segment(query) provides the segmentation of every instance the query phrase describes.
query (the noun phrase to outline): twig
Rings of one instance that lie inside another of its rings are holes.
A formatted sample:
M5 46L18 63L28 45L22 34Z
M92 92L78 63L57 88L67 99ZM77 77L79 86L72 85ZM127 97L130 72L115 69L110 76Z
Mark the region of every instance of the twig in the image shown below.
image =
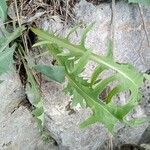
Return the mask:
M111 9L112 9L111 20L111 28L110 35L112 43L112 49L114 49L114 44L115 40L114 42L115 30L115 0L112 0L112 4Z
M66 8L65 21L65 27L67 25L68 17L69 5L69 0L67 0L66 3Z
M110 132L108 136L109 136L109 143L108 148L109 150L113 150L113 136Z
M142 7L139 3L138 5L139 9L141 18L142 19L143 27L147 41L148 45L149 48L150 46L150 41L148 35L148 31L147 30L145 21L144 17L143 13L144 15Z
M19 15L19 13L17 4L17 0L14 0L16 13L17 17L17 22L18 20L19 27L21 27L21 23Z
M1 23L0 21L0 28L7 24L12 23L15 21L17 21L17 19L13 19L15 20L4 22L6 23Z
M111 25L110 34L112 45L112 50L114 50L114 46L115 42L114 44L115 40L114 42L115 32L115 0L112 0L112 4L111 7L112 11L111 14L112 12L111 17ZM113 139L112 141L113 137L113 136L110 132L109 134L109 150L113 150Z
M21 27L21 23L19 15L19 13L17 5L17 1L16 0L14 1L15 3L15 7L17 16L17 20L19 25L19 27ZM27 52L28 54L29 52L28 45L27 44L27 40L25 36L26 35L22 35L22 38L23 44Z

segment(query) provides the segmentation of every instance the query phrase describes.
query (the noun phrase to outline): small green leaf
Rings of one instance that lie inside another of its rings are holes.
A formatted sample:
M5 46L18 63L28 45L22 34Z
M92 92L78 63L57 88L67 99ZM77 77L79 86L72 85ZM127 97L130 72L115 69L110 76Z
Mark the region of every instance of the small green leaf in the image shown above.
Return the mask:
M94 88L95 95L97 95L98 97L99 93L100 93L106 88L108 84L116 80L116 76L114 75L112 76L111 76L103 80L102 79L99 83L98 82Z
M3 52L5 49L5 47L6 49L10 42L11 42L20 36L21 34L25 29L26 28L20 27L18 28L16 28L13 33L10 33L9 36L7 36L5 40L3 38L4 42L2 43L0 43L1 44L0 47L0 52Z
M90 81L91 80L90 82L92 87L93 83L94 85L98 77L106 68L107 67L102 66L98 65L100 66L97 66L92 74Z
M150 0L129 0L129 3L143 3L145 5L150 5Z
M26 87L26 93L28 96L28 98L30 102L35 108L32 113L33 113L34 116L37 120L39 129L42 131L43 131L44 123L44 112L43 103L43 99L40 92L39 88L31 72L27 70L28 79L27 77L27 79L28 83Z
M144 74L144 76L143 74L144 78L150 81L150 75L148 74Z
M125 87L121 85L116 86L113 90L112 88L112 90L108 95L106 99L106 103L109 103L113 97L114 96L118 94L123 91L125 91Z
M13 62L13 57L14 51L16 47L16 44L15 44L11 47L9 47L10 42L11 42L22 34L20 33L25 29L21 27L22 28L19 28L15 29L13 33L7 33L6 29L2 29L2 31L4 31L6 33L5 36L4 35L1 39L0 37L0 75L4 73L9 70L11 64L12 66Z
M92 115L82 123L80 125L81 128L84 128L97 122L103 123L107 129L111 132L113 132L114 125L117 123L117 118L114 116L101 105L99 104L93 103L93 105L91 109L93 110L93 115Z
M65 94L69 94L71 97L73 94L74 89L70 83L67 83L67 84L63 90Z
M6 0L1 0L0 5L0 18L2 18L3 22L6 20L7 16L7 5Z
M3 52L0 53L0 75L4 73L10 69L10 65L12 64L13 60L14 47L10 48L8 48Z
M32 46L35 47L43 45L51 43L48 41L42 41L37 43L36 43Z
M87 34L92 28L94 26L95 22L92 23L88 26L86 28L81 35L81 38L80 45L84 47L85 43L85 41Z
M63 83L65 79L65 68L62 66L54 66L40 65L36 65L34 68L39 72L45 75L51 80L61 83Z
M30 102L34 107L38 107L36 106L40 104L38 103L42 100L41 99L40 91L39 91L37 83L36 83L34 78L32 74L30 73L32 72L27 72L28 78L27 77L28 83L26 86L26 93L28 96Z
M80 104L80 106L84 107L84 100L82 96L74 89L73 94L72 102L72 106L77 106L77 104Z
M36 108L36 109L32 111L32 114L36 116L37 118L37 116L41 116L42 115L44 111L43 107L40 107Z
M84 69L84 68L88 61L89 56L90 58L90 54L91 52L90 51L86 51L84 55L78 60L77 64L75 64L73 70L70 72L77 75L81 73Z
M73 28L71 29L66 38L67 39L69 39L69 36L78 29L81 25L82 24L79 24L77 25Z

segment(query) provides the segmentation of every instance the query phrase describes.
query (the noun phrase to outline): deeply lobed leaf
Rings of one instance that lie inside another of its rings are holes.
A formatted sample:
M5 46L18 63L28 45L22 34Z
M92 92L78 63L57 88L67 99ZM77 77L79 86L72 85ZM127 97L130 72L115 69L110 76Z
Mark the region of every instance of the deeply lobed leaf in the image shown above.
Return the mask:
M73 97L73 102L75 105L78 103L82 104L85 100L87 107L90 107L93 113L86 121L81 124L81 127L85 127L88 125L98 122L102 123L107 127L109 131L112 131L115 124L119 121L124 121L125 116L138 104L140 96L139 88L143 82L143 75L138 72L132 65L128 64L120 64L114 61L113 57L111 43L110 41L109 46L108 55L104 56L99 56L93 53L88 51L83 45L86 35L82 36L81 42L82 44L77 45L70 43L68 39L56 36L53 34L49 34L46 32L36 29L32 29L34 33L36 33L42 41L46 43L48 47L51 54L56 58L60 65L65 67L65 74L68 80L68 88L66 88ZM131 94L128 101L125 105L121 106L116 105L112 100L114 96L117 96L120 92L128 90L132 93ZM97 63L97 67L89 80L86 80L81 77L81 74L86 66L87 62L91 60ZM109 92L105 102L99 99L99 95L109 84L115 81L119 83ZM105 79L98 79L102 72L110 69L113 70L113 74ZM70 52L66 55L64 49L66 49ZM49 40L49 45L48 43Z

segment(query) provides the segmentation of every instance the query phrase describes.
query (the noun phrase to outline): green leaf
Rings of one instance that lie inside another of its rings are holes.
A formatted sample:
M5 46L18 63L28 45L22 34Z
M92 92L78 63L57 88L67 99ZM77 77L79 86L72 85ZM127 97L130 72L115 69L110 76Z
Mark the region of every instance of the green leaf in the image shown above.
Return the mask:
M76 81L71 77L70 76L70 80L71 82L73 87L77 90L78 94L79 94L85 99L86 105L92 109L93 113L93 114L79 126L82 128L87 127L89 125L93 124L97 122L101 122L102 123L107 127L110 132L114 131L113 130L114 125L117 121L117 118L110 113L105 107L104 105L100 104L99 103L95 101L95 95L91 92L87 90L85 90L85 89L82 85L78 84L78 81Z
M8 48L3 52L0 53L0 75L6 72L10 69L10 65L12 64L13 60L14 47L10 48Z
M44 111L43 106L41 107L37 107L34 111L33 109L32 114L36 116L37 117L42 115Z
M13 33L9 33L9 35L4 39L6 40L3 39L4 42L2 43L0 43L0 53L4 51L5 49L6 48L7 48L10 43L11 42L20 36L21 34L25 29L26 28L20 27L18 28L16 28Z
M28 69L27 71L28 79L27 77L28 84L26 86L26 93L28 96L28 98L30 102L35 108L32 113L33 113L34 116L37 120L39 129L42 131L43 131L44 123L44 113L43 100L40 92L39 87L36 82L32 74Z
M97 97L99 94L100 93L106 88L108 84L116 80L116 76L114 75L115 76L111 76L103 80L102 80L96 84L94 88L95 94Z
M50 42L48 41L43 41L36 43L32 46L35 47L47 44Z
M76 104L82 102L83 99L86 103L86 106L92 110L92 114L86 121L81 124L81 127L85 127L94 123L99 122L103 123L108 129L111 133L113 130L113 128L118 121L124 121L124 117L138 104L140 97L139 87L143 84L143 79L144 79L143 75L136 70L132 65L128 64L121 64L114 61L113 57L111 42L109 45L108 52L108 56L100 56L91 52L88 55L88 50L83 45L86 37L87 29L83 34L81 41L81 45L76 45L71 43L65 38L56 36L40 30L36 29L31 30L38 35L40 39L44 41L48 41L53 44L57 45L57 48L51 48L48 43L49 52L54 56L61 66L65 66L65 73L68 80L69 89L67 88L70 94L75 98L74 101ZM130 95L126 104L122 106L116 105L112 100L113 97L118 95L118 93L127 91L126 90L130 91L131 95ZM88 79L89 83L81 76L86 66L89 61L93 61L97 64L97 68L93 72L92 77ZM106 102L104 102L97 96L107 87L109 87L109 84L112 84L117 81L117 83L113 89L109 89L111 90L107 92ZM112 70L112 74L104 79L100 77L103 71L108 71ZM59 56L60 53L64 53L66 49L69 51L69 55L63 56L64 55ZM71 74L71 70L73 70Z
M129 3L143 3L145 5L150 5L150 0L129 0Z
M119 85L117 86L111 90L111 91L108 95L106 99L106 103L112 102L111 101L113 97L114 96L124 91L125 91L125 87L121 85Z
M34 68L39 72L45 75L51 80L61 83L63 83L65 79L65 68L62 66L52 66L40 65L36 65Z
M5 37L0 38L0 75L6 72L10 69L10 65L14 64L13 63L13 56L16 46L16 44L15 44L11 47L9 47L9 44L18 37L19 37L24 29L24 28L21 27L21 28L14 29L16 30L12 33L9 33L4 36ZM3 32L6 29L2 29Z
M42 100L41 97L40 93L39 88L31 72L29 71L27 72L28 78L27 77L28 84L26 86L26 93L28 96L31 104L35 107L37 107L41 101Z
M85 47L84 44L85 46L85 41L87 34L91 29L94 25L96 23L94 22L92 23L88 26L86 28L81 35L81 39L80 44L81 46Z
M77 104L80 104L80 106L84 107L84 99L74 88L72 102L72 106L77 106Z
M90 79L91 81L90 82L92 87L93 83L94 85L98 77L106 68L102 66L97 66L93 72L91 78Z
M149 80L150 82L150 75L148 74L144 74L145 79Z
M82 24L79 24L77 25L73 28L71 29L66 38L67 39L69 39L69 36L78 29L81 25Z
M6 0L1 0L0 9L0 18L2 18L3 22L6 20L7 16L7 5Z
M103 107L101 105L97 105L97 104L93 106L93 111L94 111L93 115L92 115L82 123L80 125L81 128L84 128L97 122L102 123L104 124L107 129L111 132L113 131L114 126L117 122L117 118L116 118L108 111Z
M88 61L88 59L90 56L90 51L86 51L84 55L78 60L77 64L75 64L73 70L72 69L71 73L76 74L76 75L81 73L84 69L84 68Z

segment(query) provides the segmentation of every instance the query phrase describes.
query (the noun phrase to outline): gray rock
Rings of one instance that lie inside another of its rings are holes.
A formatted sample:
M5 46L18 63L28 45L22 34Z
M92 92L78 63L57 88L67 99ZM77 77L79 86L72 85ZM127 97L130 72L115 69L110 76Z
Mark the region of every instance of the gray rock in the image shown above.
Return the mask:
M11 71L0 76L0 80L4 81L0 84L0 97L1 103L0 118L4 117L3 116L8 114L9 113L13 112L14 110L22 100L25 97L22 85L18 76L15 72L15 70L11 69Z
M20 150L18 149L27 150L42 150L49 150L50 148L53 150L58 150L56 149L58 148L53 146L53 142L45 143L42 139L39 132L37 125L30 112L26 107L22 106L21 106L14 112L10 114L7 114L3 120L0 120L1 127L0 130L1 134L0 135L0 149L3 150L11 150L9 149L16 150Z
M0 149L3 150L20 150L18 149L27 150L50 150L48 149L54 150L58 150L56 149L58 148L53 145L53 140L46 144L42 139L42 138L38 129L37 124L31 113L31 111L25 106L23 106L25 99L24 91L19 78L17 74L15 73L13 69L12 70L12 71L7 73L0 77L0 79L4 81L3 82L0 86L0 101L1 105L0 114Z
M43 81L41 86L45 102L46 126L55 140L56 140L59 146L60 150L95 150L99 149L101 150L105 149L102 147L106 140L109 140L107 132L104 127L100 124L96 124L86 129L82 130L78 127L79 123L80 123L91 113L90 110L81 108L80 107L67 109L70 103L70 98L64 95L62 91L62 86L58 84L49 82L50 83ZM114 57L117 61L125 63L130 63L134 65L139 71L144 72L149 69L150 65L149 60L149 53L146 39L141 17L137 5L130 5L126 3L121 1L116 4L116 15L115 38L115 42ZM79 4L76 4L75 9L76 22L81 22L84 24L89 24L94 21L96 21L95 25L89 34L86 40L86 47L92 49L95 53L100 54L106 54L107 50L106 44L110 35L111 9L110 4L103 4L96 6L83 0L81 0ZM118 127L118 133L114 136L117 139L113 139L117 146L123 143L132 143L137 144L148 125L144 123L144 125L137 127L128 127L123 125ZM56 25L52 25L52 21L49 26L47 19L43 19L42 24L40 21L39 26L43 28L56 31L57 30L59 34L65 35L68 31L68 29L63 30L62 23L56 19L55 24ZM146 22L146 27L150 35L150 30L149 26L150 20L150 9L143 7L144 15ZM132 117L147 115L147 110L145 111L145 106L139 105ZM82 29L77 30L77 37L75 34L71 37L71 41L75 42L79 41L80 34ZM88 76L92 70L94 64L90 63L86 72L85 70L85 75ZM147 96L143 100L147 101L149 99L149 95L145 95ZM142 111L138 111L139 108ZM109 148L107 146L106 150Z
M150 137L149 139L150 135L150 124L142 135L140 141L139 139L139 144L144 144L142 143L146 144L150 144Z
M150 144L141 144L141 147L145 148L143 149L146 150L150 150Z

